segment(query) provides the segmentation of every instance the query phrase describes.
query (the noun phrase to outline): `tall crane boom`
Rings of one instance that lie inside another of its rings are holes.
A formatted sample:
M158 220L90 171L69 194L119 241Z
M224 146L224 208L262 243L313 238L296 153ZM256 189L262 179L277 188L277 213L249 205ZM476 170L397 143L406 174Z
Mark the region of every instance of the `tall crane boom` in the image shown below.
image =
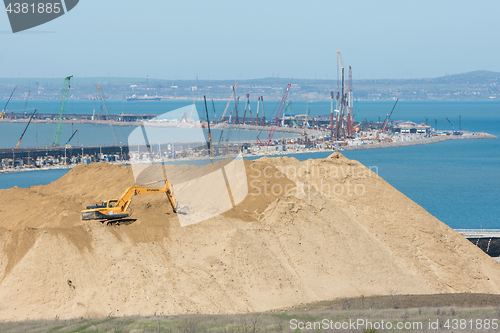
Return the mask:
M347 99L348 109L347 123L348 133L351 138L355 133L355 131L353 125L353 89L352 74L352 70L351 66L349 66L348 87L348 95Z
M386 121L382 130L383 131L385 131L387 125L390 120L397 103L399 99L397 98L395 103Z
M66 143L66 145L69 145L69 143L77 132L78 132L78 129L76 129Z
M385 119L384 120L384 124L383 129L382 128L382 126L380 126L377 132L376 139L377 140L378 140L381 130L385 131L386 126L395 108L398 101L398 99L397 99L390 113L391 114L387 114Z
M344 68L343 63L340 51L337 51L338 59L339 69L341 76L341 85L342 97L344 96L345 90L344 70Z
M283 96L280 102L276 115L274 123L276 125L278 125L280 120L281 115L285 107L287 96L288 95L291 84L288 84Z
M206 95L204 95L204 100L205 104L207 121L208 133L209 142L208 147L209 155L212 156L212 139L210 126L210 122L208 112L207 104L206 99Z
M223 135L223 130L221 130L221 132L218 142L216 152L214 155L216 156L219 155L219 149L220 143L222 139Z
M286 103L287 95L288 95L291 84L288 84L283 96L280 102L276 115L273 125L271 128L270 132L266 141L266 147L270 143L274 134L277 125L278 126L279 125L281 113L283 112ZM262 145L263 144L259 138L257 136L257 140L260 145Z
M452 124L450 120L446 117L445 117L446 119L450 124L454 131L453 130L453 135L460 135L460 131L459 133L454 126Z
M236 83L232 88L232 93L230 98L229 99L225 109L221 118L221 120L222 122L224 118L227 111L232 100L235 93L235 91L238 85L238 83Z
M265 126L265 121L266 123L265 116L265 112L264 107L263 96L261 96L262 108L262 115L261 126Z
M74 76L70 76L65 78L64 85L62 90L61 105L60 104L58 123L57 129L54 142L53 145L55 147L60 146L60 140L62 132L63 123L63 119L66 111L67 100L70 87L70 79Z
M218 119L215 108L214 101L212 98L212 103L214 115L214 119Z
M109 122L110 118L110 115L109 108L106 101L103 90L102 91L102 86L99 86L95 88L100 92L101 96L101 100L102 104L101 107L105 107L104 108L106 115L106 121L107 119L113 136L115 141L115 144L118 145L118 140L116 134L116 133L111 122Z
M238 99L234 93L234 97L235 109L235 122L233 123L238 124L239 124L239 120L237 106L239 100L239 96Z
M4 119L5 117L5 112L8 105L17 87L18 86L15 86L12 92L3 109L1 113L0 114L0 119Z
M23 137L27 130L32 120L32 119L37 111L36 108L35 110L31 116L30 117L28 123L25 128L15 148L16 149L18 149L19 146L22 141Z
M242 124L245 124L245 119L247 110L247 106L249 111L251 120L250 125L253 125L253 117L249 100L249 94L246 94L247 100L245 106L244 114L243 117Z
M257 109L256 114L256 118L255 125L258 126L259 124L259 117L260 101L260 95L258 98Z

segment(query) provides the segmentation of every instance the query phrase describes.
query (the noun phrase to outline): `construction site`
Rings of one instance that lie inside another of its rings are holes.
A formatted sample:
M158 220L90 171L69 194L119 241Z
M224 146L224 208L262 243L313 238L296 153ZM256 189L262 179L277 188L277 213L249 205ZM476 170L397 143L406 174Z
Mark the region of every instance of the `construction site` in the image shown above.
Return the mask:
M292 103L288 98L292 84L287 85L281 98L273 111L266 114L263 96L258 96L255 118L251 108L250 94L246 94L243 112L239 106L240 98L237 94L238 83L231 87L232 92L222 113L218 113L212 100L213 115L208 110L206 96L204 102L205 112L197 112L194 101L190 110L170 120L151 114L111 114L102 86L97 87L92 114L70 114L66 112L71 76L65 79L62 91L59 113L45 113L9 112L7 107L16 89L15 87L0 114L0 122L27 123L15 147L0 149L0 171L5 172L52 167L71 166L93 162L111 162L126 163L131 160L136 161L153 158L159 160L222 158L239 154L261 156L268 155L330 150L371 149L437 142L447 139L484 138L495 138L490 134L462 131L460 115L458 130L446 116L451 130L437 131L437 118L434 128L428 123L428 116L425 123L417 123L406 120L394 120L393 114L399 99L382 121L379 115L378 121L359 121L357 101L353 92L352 70L350 66L347 80L341 54L337 51L339 78L336 93L330 91L330 114L312 116L306 100L306 114L293 114ZM168 130L174 128L202 128L206 138L200 141L164 142L160 140L153 148L139 145L132 149L118 140L114 127L154 127ZM88 124L109 127L115 143L102 143L97 146L76 146L71 142L78 129L63 144L62 127L68 124ZM19 148L30 123L58 126L52 144L44 147ZM256 139L239 141L230 139L230 131L253 131ZM219 136L212 139L210 128L220 131ZM25 111L30 95L29 91L25 98Z
M0 115L0 123L20 123L25 125L16 146L0 150L0 172L8 172L67 167L71 169L62 177L47 185L0 190L0 321L67 320L78 318L108 318L130 316L223 315L280 311L320 302L357 299L364 303L365 297L395 296L430 297L452 294L500 294L500 264L488 254L499 254L498 243L477 234L466 237L439 220L361 163L344 157L340 151L397 147L458 139L495 138L490 134L462 131L460 119L458 129L446 118L452 130L440 131L428 124L395 119L396 100L384 119L358 121L351 66L346 77L341 54L337 52L339 71L338 92L330 91L330 114L312 116L307 105L305 114L293 114L289 83L274 110L266 114L263 96L258 96L255 118L250 106L250 94L245 94L245 105L241 112L236 82L223 112L217 112L204 95L203 110L199 112L193 104L163 115L141 114L111 114L102 87L97 87L99 105L91 114L66 113L72 75L64 80L58 113L45 114L8 111L8 105L15 88ZM108 128L114 143L91 146L75 145L76 130L66 139L61 129L68 123L97 125ZM57 128L51 146L28 148L20 147L29 126L33 124L51 124ZM283 154L331 151L328 157L301 161ZM255 138L251 140L230 139L230 131L249 131ZM131 128L127 142L119 142L115 131L118 126ZM174 133L172 138L162 137L166 133Z

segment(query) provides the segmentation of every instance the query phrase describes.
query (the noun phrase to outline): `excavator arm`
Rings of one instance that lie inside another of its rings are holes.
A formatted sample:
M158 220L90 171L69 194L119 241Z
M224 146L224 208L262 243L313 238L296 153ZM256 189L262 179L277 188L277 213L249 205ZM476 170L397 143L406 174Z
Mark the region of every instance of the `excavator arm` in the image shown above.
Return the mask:
M165 187L160 188L148 187L147 186L159 183L157 182L149 183L141 185L136 185L128 188L119 199L111 200L104 202L100 205L91 206L87 206L85 210L82 211L82 220L103 220L105 221L122 219L130 217L131 215L129 208L133 198L137 195L148 193L166 193L168 199L173 209L174 213L178 213L177 204L173 191L173 188L171 184L168 180L161 180L165 183ZM186 211L181 213L187 213Z

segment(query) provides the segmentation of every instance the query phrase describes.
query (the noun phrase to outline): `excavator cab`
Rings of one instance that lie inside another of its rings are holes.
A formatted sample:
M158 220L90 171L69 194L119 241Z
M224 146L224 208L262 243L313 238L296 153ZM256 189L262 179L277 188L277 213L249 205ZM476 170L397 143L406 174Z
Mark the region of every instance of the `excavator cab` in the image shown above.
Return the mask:
M91 205L86 207L86 209L92 209L107 208L107 202L102 202L101 204Z

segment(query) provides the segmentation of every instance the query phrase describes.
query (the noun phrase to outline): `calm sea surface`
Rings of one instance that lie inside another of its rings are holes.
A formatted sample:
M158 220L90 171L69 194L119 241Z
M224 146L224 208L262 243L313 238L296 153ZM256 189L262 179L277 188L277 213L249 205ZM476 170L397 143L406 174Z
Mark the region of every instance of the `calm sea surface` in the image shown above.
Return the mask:
M442 221L454 228L500 228L500 139L492 140L450 140L445 142L419 146L344 152L346 157L357 160L367 166L376 166L381 177ZM500 102L412 102L400 101L391 119L405 119L420 123L428 121L434 128L434 119L438 119L437 130L450 130L451 126L445 121L446 116L458 130L460 114L462 130L484 131L500 137ZM69 170L48 170L6 174L0 174L0 188L23 187L50 183L65 174ZM161 114L193 103L174 101L141 103L113 102L109 103L113 114ZM74 129L80 129L73 145L90 144L113 144L113 137L108 126L67 124L64 128L62 137L67 140ZM52 142L55 131L55 125L32 124L26 133L22 143L24 147L43 146ZM379 115L382 119L392 110L393 102L359 102L358 119L378 120ZM1 123L0 128L0 148L13 148L26 124ZM39 113L55 113L59 105L57 101L51 102L29 101L28 112L36 107ZM94 102L69 101L67 113L93 113ZM330 110L330 101L308 102L312 115L328 114ZM244 131L233 131L230 140L253 140L256 132ZM306 101L292 101L292 114L305 114ZM114 126L120 141L125 142L132 128ZM300 160L327 157L330 153L298 154L294 156ZM278 102L265 102L266 117L270 118ZM20 111L24 110L24 101L14 101L9 104L11 110ZM220 117L227 102L215 101L216 112ZM201 117L205 104L197 102L197 109ZM252 110L255 116L257 104L252 102ZM209 116L213 116L213 109L209 106ZM239 108L243 109L244 104L240 103Z

